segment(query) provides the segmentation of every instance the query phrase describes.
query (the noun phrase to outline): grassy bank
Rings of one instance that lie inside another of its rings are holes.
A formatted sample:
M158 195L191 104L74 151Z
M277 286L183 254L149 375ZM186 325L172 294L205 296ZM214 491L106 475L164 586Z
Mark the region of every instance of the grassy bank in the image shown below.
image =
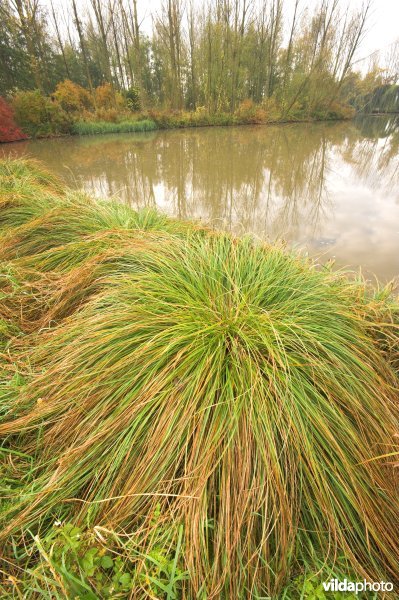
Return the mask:
M173 114L158 112L152 112L141 115L136 115L134 119L122 115L119 119L113 121L95 120L77 120L64 123L62 127L53 127L49 124L31 125L24 125L19 139L34 138L49 138L73 135L94 135L116 133L128 133L170 129L180 129L198 127L218 127L250 125L267 125L293 123L306 123L322 121L338 121L347 120L352 117L345 116L315 117L311 118L307 117L282 117L277 119L257 118L248 118L226 113L212 115L191 113Z
M96 201L82 193L68 190L35 162L3 161L0 165L0 352L1 477L0 538L3 549L3 597L92 598L323 598L321 582L332 577L396 581L399 551L396 527L399 516L391 453L396 452L398 427L399 305L389 288L369 290L363 280L320 267L284 249L215 232L194 224L169 219L152 211L138 212L112 201Z

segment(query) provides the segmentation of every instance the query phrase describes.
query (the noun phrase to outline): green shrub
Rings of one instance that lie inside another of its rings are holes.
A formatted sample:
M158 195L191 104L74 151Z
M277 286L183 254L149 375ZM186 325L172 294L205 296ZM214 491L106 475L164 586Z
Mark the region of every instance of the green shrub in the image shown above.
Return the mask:
M41 94L39 90L33 91L22 91L17 93L12 100L12 105L15 112L15 118L17 122L26 133L33 137L45 137L51 135L69 133L71 128L72 120L57 102Z
M264 98L261 104L261 109L265 112L266 116L266 120L269 122L277 122L283 118L283 108L280 101L279 102L275 96Z
M133 86L128 89L126 93L127 105L131 111L136 112L140 111L141 110L141 106L140 91L138 87Z
M148 111L149 118L154 121L159 129L163 129L191 127L214 126L224 126L236 124L239 124L239 120L236 116L226 113L209 114L205 109L193 112L175 111L169 111L169 112L153 110Z
M237 121L234 117L233 115L226 113L218 113L214 115L212 115L211 122L212 125L223 126L227 126L232 125L237 123Z

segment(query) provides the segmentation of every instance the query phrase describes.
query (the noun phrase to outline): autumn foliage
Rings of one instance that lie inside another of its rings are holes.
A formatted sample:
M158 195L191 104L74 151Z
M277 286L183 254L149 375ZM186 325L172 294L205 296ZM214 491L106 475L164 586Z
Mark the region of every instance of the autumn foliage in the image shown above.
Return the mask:
M14 115L12 109L9 105L4 98L0 97L0 142L10 142L20 140L28 138L27 137L16 124L14 120Z
M93 104L92 98L89 92L81 86L67 79L57 85L54 95L57 101L65 111L72 113L81 112L86 109L92 108Z

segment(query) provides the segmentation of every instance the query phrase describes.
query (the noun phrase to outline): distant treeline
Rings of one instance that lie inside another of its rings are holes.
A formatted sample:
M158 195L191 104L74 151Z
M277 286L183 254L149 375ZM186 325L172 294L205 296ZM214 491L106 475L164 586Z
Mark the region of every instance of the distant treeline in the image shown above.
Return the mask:
M306 0L296 0L289 11L284 0L213 0L194 4L192 0L165 0L157 13L152 14L152 33L144 32L136 0L67 0L55 7L50 0L2 0L0 7L0 94L12 104L21 125L28 134L46 124L44 134L71 131L70 119L106 121L127 120L130 113L141 113L157 123L165 118L149 111L168 111L180 116L171 125L179 126L188 122L184 112L196 113L193 124L218 124L349 117L356 110L371 112L392 112L398 108L397 76L375 66L366 74L361 75L354 70L356 53L365 33L370 4L366 2L359 10L341 6L340 0L321 0L316 10L306 9ZM39 116L27 115L29 110L39 112ZM56 103L64 112L56 111ZM212 115L223 116L212 120Z
M387 84L385 85L381 85L377 87L363 97L361 109L365 112L370 113L399 113L399 85Z
M271 0L257 3L253 0L214 0L194 6L189 0L165 0L160 11L153 15L152 35L142 32L136 0L87 0L86 6L76 0L64 0L63 7L54 8L50 0L3 0L1 4L0 59L0 95L7 95L18 89L37 89L46 94L52 93L59 81L69 79L91 91L107 81L115 92L136 88L142 105L195 110L199 105L212 112L235 111L240 102L249 98L256 104L272 99L288 113L293 109L313 111L338 101L347 100L347 83L355 53L364 34L369 7L367 3L357 10L343 10L338 0L322 0L315 11L306 9L304 0L297 0L291 15L283 0Z

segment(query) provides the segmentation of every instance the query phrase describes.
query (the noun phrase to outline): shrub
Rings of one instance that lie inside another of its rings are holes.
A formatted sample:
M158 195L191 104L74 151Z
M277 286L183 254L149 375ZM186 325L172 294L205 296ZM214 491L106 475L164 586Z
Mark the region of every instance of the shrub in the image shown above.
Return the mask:
M211 123L212 125L221 126L227 126L232 125L236 123L236 120L232 114L226 113L220 112L222 113L218 113L211 116Z
M39 90L33 91L23 91L17 92L13 99L13 106L17 122L30 133L33 128L37 128L48 121L48 116L47 112L48 104L46 97L41 94Z
M343 104L337 101L334 101L329 105L327 114L327 118L332 119L350 119L354 117L356 112L354 108L346 104Z
M14 116L13 111L11 107L4 98L0 97L0 142L9 142L26 139L27 137L16 124L14 120Z
M70 134L72 130L72 125L74 121L73 117L61 108L59 104L49 99L47 106L47 114L49 118L49 130L50 134Z
M244 123L256 125L270 121L275 120L277 112L272 110L273 103L272 99L268 99L269 101L263 102L261 106L257 105L250 99L242 101L235 114L238 123Z
M109 83L105 83L95 89L96 103L97 107L100 108L110 109L115 107L115 98L113 90Z
M116 108L97 108L94 114L94 117L96 121L104 121L107 123L115 123L119 120L120 116L120 115Z
M220 126L231 125L237 122L235 117L233 115L226 113L209 114L205 109L193 112L173 111L158 111L153 109L148 111L149 118L154 121L159 129L178 128L202 126Z
M103 122L116 123L120 118L120 114L117 109L113 108L97 108L94 115L96 121Z
M133 86L128 89L126 93L127 105L131 111L136 112L140 111L141 110L141 106L140 91L138 87Z
M289 110L286 108L284 108L283 113L284 118L288 120L294 120L292 121L307 119L309 118L308 110L304 103L298 100L292 104Z
M69 80L65 80L65 81L58 83L54 95L57 101L64 110L71 113L80 112L87 110L93 107L93 101L88 91L77 84Z
M160 129L167 128L169 125L171 118L170 120L170 115L168 115L165 111L161 111L153 109L150 109L148 112L149 119L155 122Z
M12 105L14 109L16 121L27 134L34 137L41 137L56 134L69 133L71 125L71 119L58 103L41 94L39 90L33 91L22 91L17 93L12 100Z
M254 102L250 99L244 99L240 104L236 112L239 116L244 115L252 114L255 108L255 106Z
M261 104L261 108L265 113L265 119L269 122L274 122L280 120L282 116L282 109L276 98L272 96L272 97L264 99Z

